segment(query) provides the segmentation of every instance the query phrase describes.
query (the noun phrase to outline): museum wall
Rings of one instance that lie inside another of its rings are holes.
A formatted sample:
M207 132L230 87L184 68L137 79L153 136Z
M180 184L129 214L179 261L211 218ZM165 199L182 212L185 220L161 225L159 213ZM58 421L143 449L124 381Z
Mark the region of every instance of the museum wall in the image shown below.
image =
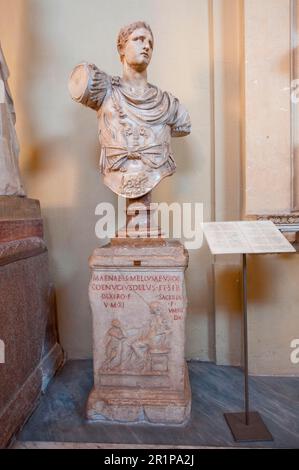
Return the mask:
M291 213L290 203L292 190L291 167L292 154L291 150L292 124L290 91L291 87L290 63L293 52L291 42L292 9L296 0L247 0L237 2L214 0L214 32L215 116L214 120L215 138L215 219L219 221L271 214L279 221L296 220L298 215ZM250 358L249 365L250 373L257 375L299 375L298 364L291 362L292 345L299 336L298 291L296 284L299 274L298 254L292 255L277 255L249 256L248 283L249 353ZM240 305L241 282L240 259L236 256L217 256L214 261L215 319L215 351L217 364L241 364L240 349L242 345ZM293 173L293 179L298 178L298 174Z
M204 202L205 218L210 219L211 203L209 33L208 1L189 0L187 4L178 0L110 0L31 0L10 2L1 0L1 39L11 70L11 83L16 103L18 133L21 144L21 166L29 196L40 200L44 217L53 278L57 292L59 324L62 345L70 358L84 358L92 356L91 318L87 294L89 275L87 258L98 243L94 230L97 219L94 213L97 203L104 201L118 202L111 191L102 184L97 169L99 154L96 114L77 105L70 99L67 88L68 77L74 65L84 60L96 63L99 67L113 75L122 73L115 43L120 26L137 19L144 19L151 24L155 37L155 49L148 80L179 97L190 111L193 127L191 136L172 143L178 168L176 175L163 181L154 194L154 200L169 202ZM214 345L210 254L205 246L202 250L190 250L190 263L187 275L187 284L189 304L187 355L204 360L212 360Z
M161 0L13 0L0 0L0 37L11 71L11 84L17 112L17 129L21 145L21 166L29 196L40 200L44 218L53 279L56 287L61 342L69 358L86 358L92 355L91 317L87 294L89 275L87 259L99 241L94 230L97 219L94 213L96 205L103 201L118 202L111 191L103 185L97 171L99 155L96 114L73 103L67 92L67 80L72 67L83 60L93 62L112 75L121 74L121 68L115 46L117 32L122 25L137 19L144 19L151 24L155 37L155 51L149 71L149 81L175 94L189 109L193 125L191 136L173 142L177 171L176 175L163 181L154 193L154 201L203 202L205 220L237 220L244 211L247 153L253 147L248 134L245 141L245 129L256 129L255 118L247 114L246 99L245 54L244 43L247 35L255 34L243 26L254 24L255 0ZM241 345L240 258L236 256L211 258L205 243L200 250L190 250L190 263L187 273L188 312L186 345L188 358L215 361L219 364L239 365L241 361ZM299 274L298 259L295 255L253 258L249 263L250 335L251 372L255 374L299 375L299 368L290 362L290 341L299 336L297 279ZM283 8L284 16L275 11L276 22L285 16L290 0L262 0L268 12L276 8ZM253 22L244 22L244 13L253 16ZM280 28L272 24L273 35ZM275 146L271 141L271 151L275 152ZM263 178L258 178L261 188Z

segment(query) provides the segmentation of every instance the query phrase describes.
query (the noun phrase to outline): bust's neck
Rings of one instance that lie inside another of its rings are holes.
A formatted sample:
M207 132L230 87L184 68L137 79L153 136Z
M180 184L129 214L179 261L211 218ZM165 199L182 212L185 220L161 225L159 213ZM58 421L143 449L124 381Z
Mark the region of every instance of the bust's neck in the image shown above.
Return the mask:
M145 69L141 71L136 70L131 67L125 62L124 61L123 71L122 82L125 87L130 88L133 92L143 91L146 89L148 84L147 79L147 70Z

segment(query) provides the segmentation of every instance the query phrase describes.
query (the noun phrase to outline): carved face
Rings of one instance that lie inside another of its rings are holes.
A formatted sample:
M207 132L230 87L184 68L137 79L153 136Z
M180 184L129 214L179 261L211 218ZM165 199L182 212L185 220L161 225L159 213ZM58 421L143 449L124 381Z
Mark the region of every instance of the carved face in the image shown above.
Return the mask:
M147 68L151 60L153 49L153 39L151 33L147 29L143 28L138 28L130 35L124 47L123 54L123 61L127 63L130 66L139 70L143 70Z
M157 302L152 302L150 305L150 312L153 314L160 315L162 314L162 310L161 305Z

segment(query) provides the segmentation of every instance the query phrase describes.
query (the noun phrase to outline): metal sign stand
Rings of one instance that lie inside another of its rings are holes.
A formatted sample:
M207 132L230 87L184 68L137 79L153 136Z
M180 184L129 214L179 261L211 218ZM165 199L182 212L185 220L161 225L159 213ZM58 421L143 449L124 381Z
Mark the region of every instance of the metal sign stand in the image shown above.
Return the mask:
M243 296L243 332L244 354L244 390L245 412L235 413L225 413L224 416L235 440L236 441L272 441L273 437L267 428L258 412L250 412L249 409L248 363L248 333L247 310L247 261L246 254L243 253L243 274L242 278Z
M274 439L265 425L259 413L249 411L248 360L248 334L247 311L247 261L246 254L294 253L296 251L271 221L230 221L228 222L214 222L202 223L202 227L209 246L210 250L213 255L233 254L242 254L243 258L243 264L242 268L243 274L242 278L243 288L243 315L244 355L244 381L245 411L240 413L224 413L225 418L235 440L243 442L246 441L269 441Z

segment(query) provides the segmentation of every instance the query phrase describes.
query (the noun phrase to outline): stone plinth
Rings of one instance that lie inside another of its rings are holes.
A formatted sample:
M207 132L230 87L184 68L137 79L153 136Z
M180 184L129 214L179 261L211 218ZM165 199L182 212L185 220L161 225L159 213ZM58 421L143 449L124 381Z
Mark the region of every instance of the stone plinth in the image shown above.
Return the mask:
M23 239L31 237L38 237L43 238L43 222L41 218L41 212L40 205L38 200L30 199L25 197L11 196L0 196L0 243Z
M64 360L62 349L58 343L58 337L56 321L56 310L54 289L49 277L47 248L42 238L43 226L38 201L10 196L11 197L0 197L0 345L1 349L0 356L0 448L5 447L15 432L22 426L37 404L39 396Z
M188 264L188 254L181 243L176 241L148 240L125 241L117 240L111 244L96 249L90 259L91 275L89 294L93 318L94 372L94 387L89 397L87 407L87 418L94 421L105 420L132 422L141 422L182 424L186 422L190 416L191 400L188 373L184 357L185 325L187 301L185 291L184 272Z

